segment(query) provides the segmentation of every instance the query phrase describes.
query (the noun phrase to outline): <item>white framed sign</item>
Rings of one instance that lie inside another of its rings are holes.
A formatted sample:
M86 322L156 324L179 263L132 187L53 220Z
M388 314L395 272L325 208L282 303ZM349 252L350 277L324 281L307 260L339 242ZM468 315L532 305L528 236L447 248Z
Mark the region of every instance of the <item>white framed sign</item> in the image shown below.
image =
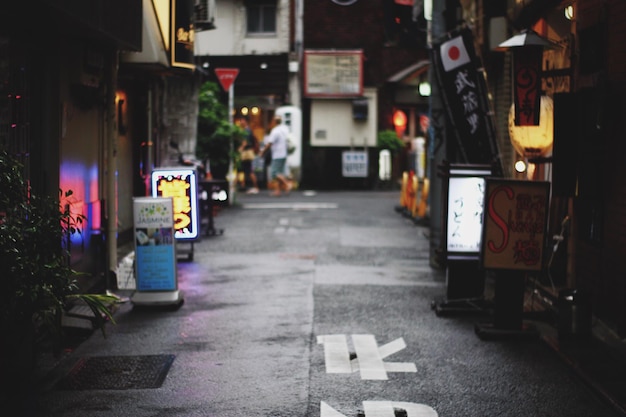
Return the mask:
M485 179L482 177L452 177L449 179L448 202L447 231L447 252L464 252L479 253L481 248L483 204L484 199Z
M445 219L446 252L449 258L465 258L470 257L478 259L480 255L483 232L483 213L486 177L491 176L492 172L490 167L485 165L453 164L448 167L447 196Z
M309 97L337 98L344 97L358 97L363 95L363 50L306 50L304 54L304 96Z
M365 151L344 151L342 154L342 175L345 177L349 177L366 178L368 173L368 153Z

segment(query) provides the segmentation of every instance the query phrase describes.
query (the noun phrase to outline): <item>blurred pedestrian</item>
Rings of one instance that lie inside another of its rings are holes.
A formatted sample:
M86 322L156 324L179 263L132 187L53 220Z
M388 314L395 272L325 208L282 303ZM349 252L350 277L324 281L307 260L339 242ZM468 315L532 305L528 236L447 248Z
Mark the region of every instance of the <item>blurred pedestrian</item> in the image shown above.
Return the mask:
M250 129L248 121L246 117L239 118L239 125L245 132L243 140L238 150L241 157L241 165L244 176L243 182L245 187L249 183L253 186L247 190L247 194L256 194L259 192L257 179L253 169L253 162L258 151L258 142L251 129Z
M287 144L287 139L289 134L289 130L287 126L283 124L280 116L275 116L272 121L272 128L268 137L266 145L261 153L262 158L267 152L271 152L270 180L274 182L275 190L270 194L273 196L279 196L282 192L289 193L292 187L290 181L285 175L286 160L288 155Z

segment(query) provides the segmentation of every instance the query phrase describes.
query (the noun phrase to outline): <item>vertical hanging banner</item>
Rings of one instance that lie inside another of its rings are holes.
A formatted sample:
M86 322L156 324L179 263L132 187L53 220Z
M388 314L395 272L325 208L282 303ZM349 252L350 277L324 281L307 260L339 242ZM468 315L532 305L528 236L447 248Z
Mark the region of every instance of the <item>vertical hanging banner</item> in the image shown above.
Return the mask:
M200 226L198 204L197 179L196 170L189 168L165 168L161 169L155 169L152 173L152 197L171 197L173 201L173 207L175 238L179 240L193 241L199 237L200 233Z
M487 178L484 204L485 218L483 232L483 268L488 269L539 271L543 266L543 256L546 237L550 184L549 182L510 180Z
M135 243L135 253L136 287L138 291L177 291L176 268L176 256L174 234L173 203L171 198L134 197L133 204Z
M543 46L538 46L530 45L528 46L513 48L514 54L514 90L515 126L538 126L540 121L541 77L540 77L542 61Z
M435 71L447 112L448 118L453 127L459 146L459 150L465 163L478 164L489 164L494 166L495 175L501 175L502 169L495 135L495 131L490 114L485 78L476 65L477 60L473 43L473 37L470 29L464 28L456 34L449 34L445 41L434 44L431 53Z

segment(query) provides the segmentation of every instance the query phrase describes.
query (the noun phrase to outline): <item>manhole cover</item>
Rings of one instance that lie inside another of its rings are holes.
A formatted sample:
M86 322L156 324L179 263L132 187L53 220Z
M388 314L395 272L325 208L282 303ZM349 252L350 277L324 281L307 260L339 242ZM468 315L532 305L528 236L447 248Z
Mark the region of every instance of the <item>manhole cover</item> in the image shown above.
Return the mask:
M176 355L147 355L145 356L112 356L83 358L73 367L69 374L59 382L58 388L66 390L119 390L159 388L162 384Z

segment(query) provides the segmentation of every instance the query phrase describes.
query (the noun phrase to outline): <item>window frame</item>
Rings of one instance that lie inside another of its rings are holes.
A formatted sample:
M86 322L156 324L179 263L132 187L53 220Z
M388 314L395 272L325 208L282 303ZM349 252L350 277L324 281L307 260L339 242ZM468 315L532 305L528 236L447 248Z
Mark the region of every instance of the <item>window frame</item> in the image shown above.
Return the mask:
M246 29L246 37L273 37L277 35L278 17L278 10L277 1L264 1L262 2L246 2L245 7ZM256 23L257 31L250 31L250 13L251 9L256 9L258 21ZM268 8L273 14L273 31L265 31L264 27L263 27L266 22L266 18L269 14Z

